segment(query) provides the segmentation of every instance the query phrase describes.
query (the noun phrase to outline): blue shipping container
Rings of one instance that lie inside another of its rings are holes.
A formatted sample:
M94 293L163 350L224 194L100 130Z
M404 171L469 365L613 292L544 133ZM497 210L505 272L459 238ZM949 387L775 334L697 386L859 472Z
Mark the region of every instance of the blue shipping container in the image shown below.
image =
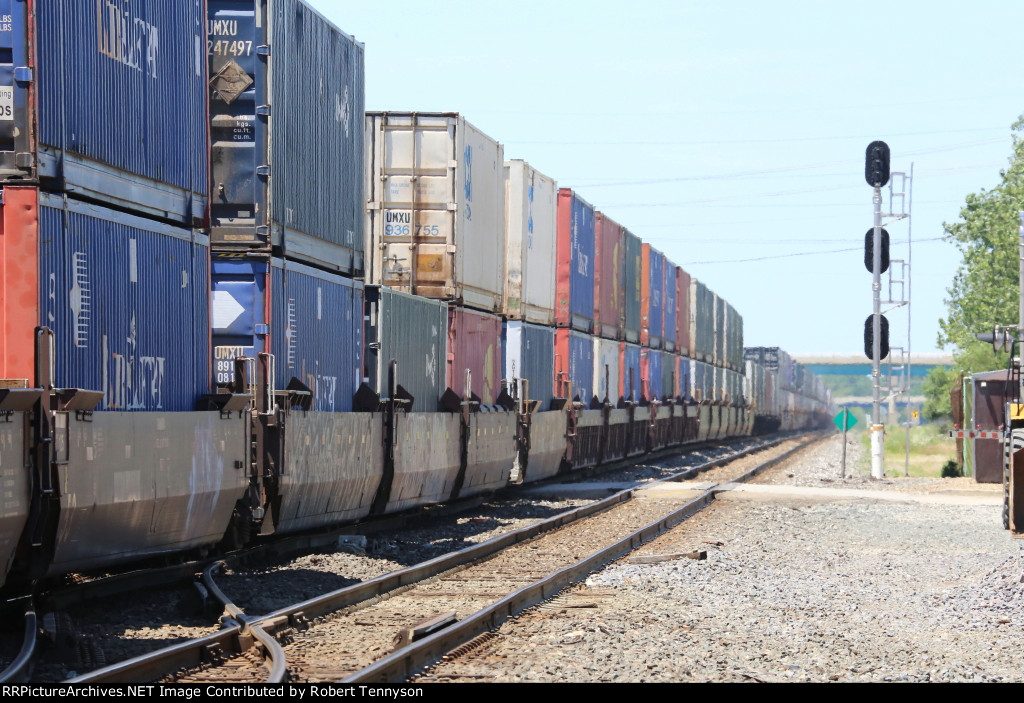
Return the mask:
M593 344L590 335L572 330L570 337L570 354L569 373L573 388L574 397L578 396L584 403L589 403L593 394L592 386L593 378Z
M679 397L684 401L688 402L692 399L690 383L690 371L691 367L689 359L676 355L675 360L677 367L677 373L679 392Z
M663 396L662 389L662 353L657 350L643 348L641 351L642 360L641 365L644 370L644 388L646 398L650 400L659 399Z
M556 323L562 326L569 326L582 331L591 332L594 323L595 301L595 209L570 189L561 189L559 193L557 219L556 310ZM564 305L568 296L568 310ZM564 269L567 260L568 270Z
M663 262L664 284L664 296L663 331L664 347L671 350L675 350L676 344L676 318L677 300L676 277L676 266L664 256Z
M650 347L655 348L660 348L662 344L665 312L663 288L665 280L665 258L663 254L651 248L650 253L650 287L649 318L648 322L650 339Z
M209 30L211 149L213 190L211 206L211 237L214 245L269 250L273 245L280 254L355 276L363 272L362 230L365 204L363 174L364 48L300 0L209 0Z
M234 358L241 356L254 358L259 351L274 354L274 381L276 389L285 389L294 377L314 393L314 410L335 412L352 410L352 398L362 379L362 349L363 303L362 283L281 259L214 259L211 303L214 369L218 386L231 383Z
M87 2L0 0L0 169L0 179L8 183L44 181L50 187L191 226L205 217L209 180L207 168L208 134L205 116L207 73L202 51L206 35L203 2L189 1L130 0L95 0Z
M503 327L503 365L505 379L526 379L529 383L529 399L541 401L541 409L547 409L554 394L552 372L554 366L555 342L555 330L551 328L518 321L507 321Z
M207 238L193 232L103 208L41 193L39 199L40 322L55 331L55 386L103 391L100 410L193 411L200 396L210 391L209 348L209 251Z
M362 281L355 281L295 263L274 259L272 268L271 289L272 299L271 320L272 350L275 355L276 383L279 389L286 387L294 377L314 393L314 410L329 412L351 411L353 397L362 380L363 286Z

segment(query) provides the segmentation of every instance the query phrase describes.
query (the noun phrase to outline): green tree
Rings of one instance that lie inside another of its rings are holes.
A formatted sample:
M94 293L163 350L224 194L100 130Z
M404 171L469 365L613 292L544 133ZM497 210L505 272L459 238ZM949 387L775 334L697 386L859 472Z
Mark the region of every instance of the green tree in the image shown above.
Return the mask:
M1018 214L1024 207L1024 116L1013 125L1012 141L1013 151L1008 167L1000 172L1001 183L995 188L968 195L957 222L944 224L946 239L956 244L962 255L962 261L947 292L947 316L940 320L939 346L953 346L956 366L967 372L1005 368L1006 355L994 355L990 345L976 341L974 334L989 331L997 324L1015 324L1018 319L1018 274L1019 258L1017 233L1019 221Z
M939 321L938 344L953 347L954 369L933 371L925 384L926 403L923 410L926 417L940 417L949 413L949 393L954 377L960 372L969 373L1007 368L1008 354L994 352L991 345L979 341L974 337L978 333L991 331L995 325L1014 325L1018 322L1019 282L1019 212L1024 209L1024 115L1012 127L1012 154L1007 168L1000 171L1000 184L993 189L967 195L958 221L944 224L945 239L956 244L962 256L962 261L947 292L947 316Z
M934 367L925 378L923 390L926 399L922 409L922 415L924 419L933 421L952 417L950 393L959 378L959 371L946 367Z

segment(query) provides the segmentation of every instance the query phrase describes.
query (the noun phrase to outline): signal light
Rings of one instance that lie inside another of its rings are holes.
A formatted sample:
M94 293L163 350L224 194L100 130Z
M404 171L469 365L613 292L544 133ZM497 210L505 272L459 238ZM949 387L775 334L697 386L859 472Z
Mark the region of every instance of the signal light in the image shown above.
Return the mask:
M864 263L869 273L873 273L874 259L874 228L870 228L865 235L865 246ZM881 262L880 273L886 272L890 265L890 234L883 228L881 231Z
M890 151L888 145L882 141L874 141L868 145L866 152L865 177L868 185L874 187L881 187L887 184L890 176Z
M880 354L879 361L884 359L890 354L889 339L889 324L885 315L880 315ZM865 320L864 331L864 348L867 358L874 361L873 350L873 343L874 339L873 328L873 315L869 315Z

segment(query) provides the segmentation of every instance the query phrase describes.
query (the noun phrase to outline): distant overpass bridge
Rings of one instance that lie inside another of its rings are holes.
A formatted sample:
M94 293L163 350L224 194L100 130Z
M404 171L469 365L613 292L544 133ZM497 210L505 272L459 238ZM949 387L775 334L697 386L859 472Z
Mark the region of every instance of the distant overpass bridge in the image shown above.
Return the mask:
M829 355L805 355L794 358L818 376L838 375L851 376L867 376L872 374L872 363L862 354L833 354ZM910 354L911 377L924 377L934 368L938 366L951 366L953 362L952 356L944 354ZM883 360L882 365L884 375L889 364L887 360Z

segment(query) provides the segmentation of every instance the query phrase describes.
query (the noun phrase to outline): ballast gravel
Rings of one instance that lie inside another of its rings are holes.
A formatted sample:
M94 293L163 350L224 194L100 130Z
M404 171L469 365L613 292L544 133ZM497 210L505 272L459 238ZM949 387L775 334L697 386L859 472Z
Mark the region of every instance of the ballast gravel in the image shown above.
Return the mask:
M530 610L501 627L497 634L465 655L427 670L419 681L651 682L732 681L1024 681L1024 551L1000 526L999 486L981 486L968 479L890 479L875 481L856 471L845 482L838 478L841 438L833 437L810 448L762 482L766 483L927 493L942 497L942 503L896 503L870 499L803 500L799 498L718 502L640 550L647 555L707 550L707 560L678 559L652 564L615 563L552 602ZM848 466L857 467L861 451L858 444L848 445ZM968 494L988 496L990 505L957 498Z

